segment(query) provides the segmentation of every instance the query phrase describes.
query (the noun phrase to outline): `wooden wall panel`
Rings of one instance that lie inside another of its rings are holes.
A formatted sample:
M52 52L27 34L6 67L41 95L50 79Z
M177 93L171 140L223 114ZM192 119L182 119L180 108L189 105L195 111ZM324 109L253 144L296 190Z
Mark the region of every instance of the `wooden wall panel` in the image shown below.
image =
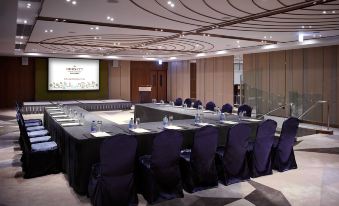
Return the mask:
M323 100L326 100L330 105L330 123L333 123L332 124L336 122L338 117L336 116L337 110L337 96L338 96L336 88L338 79L337 81L337 46L332 46L328 47L324 47L324 79L323 96ZM327 104L323 104L324 113L323 111L323 118L325 124L327 121L328 114L327 109Z
M183 81L183 85L182 89L183 93L183 99L191 97L190 92L190 63L189 61L185 61L184 60L182 69Z
M286 83L286 76L285 78L286 73L285 66L286 60L285 55L286 51L278 51L276 52L270 52L269 55L269 106L269 110L273 110L280 106L285 104L285 99L286 89L285 91ZM271 115L280 116L285 116L285 110L280 109L275 112L271 113Z
M35 63L34 58L29 58L29 66L21 66L21 58L17 57L0 57L0 73L1 71L0 80L0 95L1 99L0 104L0 108L15 108L15 101L34 101L35 97Z
M214 97L213 99L216 105L218 105L220 108L224 103L224 95L225 91L224 86L226 84L224 80L224 71L226 67L225 66L225 60L223 57L219 57L217 58L213 58L214 60L214 64L213 81L210 83L213 84L214 92Z
M233 100L234 96L234 56L225 56L227 57L223 57L224 61L223 74L223 88L222 86L223 98L220 107L224 104L226 103L230 103L231 104L235 101Z
M172 100L173 102L176 98L180 98L179 97L183 99L191 97L190 96L190 75L189 71L190 71L189 65L190 67L189 61L176 61L174 62L169 62L168 71L168 78L171 82L168 82L169 93L168 94L168 101Z
M214 79L214 59L212 58L206 58L208 59L204 59L205 63L205 73L204 78L205 84L204 91L205 89L204 96L204 101L202 101L203 105L210 101L213 101L214 97L214 87L213 83Z
M255 76L256 74L255 67L256 69L254 62L255 64L255 55L253 54L247 54L243 55L243 72L244 92L244 103L245 103L252 106L255 105L256 105L256 80Z
M190 97L192 98L196 98L197 96L197 74L196 63L190 63L190 72L189 70L190 74Z
M269 99L269 57L268 53L257 53L259 54L255 54L256 78L256 98L257 96L256 103L256 107L255 109L258 114L263 114L269 111L268 101Z
M196 99L201 100L203 103L205 100L205 60L203 59L198 59L196 64L197 68L197 74L196 72L197 82L197 95Z
M338 96L339 88L339 80L338 82L339 78L339 45L337 45L337 62L336 77L336 95L337 93L336 100L336 125L338 125L339 127L339 94Z
M119 67L117 68L109 67L109 73L108 71L109 77L109 94L109 98L114 99L120 99L121 97L121 68Z
M315 103L319 100L322 100L323 96L323 64L324 66L323 57L323 47L316 48L308 48L304 49L304 94L303 105L305 111ZM318 107L312 111L303 118L306 120L321 123L323 119L322 107Z
M130 81L131 76L130 71L130 61L122 61L120 62L121 74L121 99L128 100L130 100L131 96Z

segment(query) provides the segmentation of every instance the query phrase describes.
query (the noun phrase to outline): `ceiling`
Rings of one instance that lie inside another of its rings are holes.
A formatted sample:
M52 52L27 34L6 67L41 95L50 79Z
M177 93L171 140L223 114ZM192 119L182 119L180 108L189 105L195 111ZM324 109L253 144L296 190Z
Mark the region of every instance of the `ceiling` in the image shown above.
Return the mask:
M161 59L165 61L177 59L193 59L210 56L238 54L252 52L257 52L263 49L274 50L320 45L339 44L339 0L314 0L310 1L292 0L166 0L41 0L20 1L15 11L17 24L15 41L15 49L8 50L8 53L18 55L35 55L92 58L111 58L136 60L143 59L150 60ZM298 41L301 34L305 41Z

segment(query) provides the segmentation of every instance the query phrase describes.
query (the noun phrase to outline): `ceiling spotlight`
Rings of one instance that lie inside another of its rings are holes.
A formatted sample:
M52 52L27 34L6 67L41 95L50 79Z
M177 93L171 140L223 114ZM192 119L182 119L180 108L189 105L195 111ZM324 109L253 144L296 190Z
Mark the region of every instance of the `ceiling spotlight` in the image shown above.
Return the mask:
M48 31L52 33L54 31L51 29Z
M239 40L236 41L239 45L240 41ZM263 37L266 38L266 37L267 36Z
M94 28L97 30L99 30L99 27L97 26Z
M159 66L160 65L162 65L162 60L160 58L158 61Z
M72 0L66 0L66 2L70 2Z
M111 17L109 16L107 16L107 20L110 20Z
M264 36L264 40L265 39L268 37Z
M337 12L333 11L332 10L332 14L335 14Z
M209 37L210 37L210 34L206 35Z
M304 41L304 35L300 33L298 39L298 40L300 43Z
M236 47L240 48L242 46L239 45Z
M178 59L176 57L172 57L168 58L171 60Z
M95 28L92 27L89 29L93 30Z
M27 20L24 20L23 23L26 24L27 24Z
M322 11L322 14L326 14L327 12L326 11Z
M49 32L47 31L49 30L45 30L45 33Z
M173 8L175 5L173 4L169 5Z
M21 36L20 39L23 39L25 37Z
M224 50L221 51L217 51L216 54L218 55L222 54L226 54L228 52Z
M206 54L204 53L200 53L195 56L199 57L206 56Z
M114 18L110 18L110 21L114 21Z
M55 21L58 21L58 19L55 19Z
M272 36L268 37L271 39L272 39Z
M302 26L300 27L304 29L305 27L306 26Z
M169 6L170 5L173 3L170 1L167 2Z
M31 4L29 3L27 3L27 8L30 8L31 6Z
M77 1L72 1L72 4L75 5L77 4Z

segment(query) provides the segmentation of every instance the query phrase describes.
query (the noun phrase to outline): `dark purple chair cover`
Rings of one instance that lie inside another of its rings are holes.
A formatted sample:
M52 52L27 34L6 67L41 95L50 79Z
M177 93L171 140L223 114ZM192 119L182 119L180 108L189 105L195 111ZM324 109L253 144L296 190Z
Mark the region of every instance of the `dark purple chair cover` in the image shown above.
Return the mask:
M196 132L194 137L192 150L184 150L181 152L180 165L184 189L190 193L218 186L218 178L215 163L215 155L217 147L218 141L218 131L215 127L207 126L200 129Z
M180 156L180 151L182 144L183 139L182 135L178 131L172 130L166 130L158 134L157 134L153 141L152 152L151 156L147 155L139 158L139 165L140 169L139 174L139 188L140 192L149 204L157 203L162 201L171 199L176 198L181 198L184 196L183 194L180 170L179 164Z
M231 128L226 142L225 147L219 147L216 154L216 162L219 180L222 184L227 185L235 183L246 180L250 179L250 171L248 165L248 152L247 154L248 141L251 131L251 127L244 123L239 123Z
M202 105L202 102L200 100L196 100L193 104L194 109L195 108L198 108L199 105Z
M191 107L192 103L192 100L190 98L186 98L184 102L185 105L186 103L187 107Z
M206 110L214 111L214 109L216 106L214 102L211 101L207 103L206 106Z
M100 163L94 165L92 171L91 177L89 182L88 191L92 204L96 206L123 205L137 205L138 203L134 181L134 171L137 143L135 137L123 134L120 134L109 138L103 141L100 148Z
M24 174L24 178L31 178L45 175L50 174L54 174L60 172L60 161L58 153L58 149L56 143L53 141L45 142L41 143L31 144L30 139L25 131L26 130L22 130L23 134L22 135L23 153L21 158L22 164L22 169ZM24 125L24 121L21 117L19 120L21 125Z
M242 112L246 112L245 113L244 115L248 117L251 117L252 108L248 105L244 104L242 105L238 108L238 114Z
M295 140L298 128L299 123L299 119L298 119L294 117L289 118L283 122L282 129L277 147L273 149L273 169L275 169L281 172L292 169L296 169L297 168L297 164L295 158L293 147Z
M226 113L224 112L231 114L232 114L233 108L231 104L227 103L223 105L221 111L222 113Z
M276 132L277 123L273 120L268 119L260 123L257 130L257 134L254 145L253 152L252 150L250 154L251 156L250 160L251 170L251 177L256 177L273 174L272 173L271 154L272 147L274 142L274 138L275 130Z
M182 106L182 100L183 102L182 98L177 98L174 103L176 107L177 106Z

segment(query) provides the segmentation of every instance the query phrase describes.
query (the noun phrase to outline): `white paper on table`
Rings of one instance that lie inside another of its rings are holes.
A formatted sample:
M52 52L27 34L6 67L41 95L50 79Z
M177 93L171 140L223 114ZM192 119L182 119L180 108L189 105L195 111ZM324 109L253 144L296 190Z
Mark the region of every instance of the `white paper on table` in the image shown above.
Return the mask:
M55 116L52 115L53 118L61 118L68 117L68 115L64 114L66 115L53 115Z
M184 128L178 126L172 125L169 126L164 127L167 129L169 129L180 130Z
M211 126L216 126L214 124L206 123L196 123L196 125L201 126L206 126L210 125Z
M59 109L61 108L50 106L52 107L45 107L46 109L51 110L55 109Z
M192 110L196 110L196 108L189 107L186 109Z
M69 126L80 126L80 124L76 122L71 122L73 123L63 123L60 125L66 127Z
M228 124L238 124L238 122L230 121L221 121L221 123Z
M182 108L182 106L173 106L176 108Z
M242 120L253 122L259 122L263 120L255 119L244 119Z
M91 136L98 137L103 137L112 136L108 133L104 132L94 132L89 134L93 135Z
M154 103L157 105L163 104L161 103Z
M48 109L48 111L61 111L61 109L59 108L51 108L53 109Z
M65 113L61 111L59 112L53 112L49 114L51 115L64 114L65 114Z
M132 131L136 133L147 133L151 131L141 128L137 128L135 129L129 129Z
M203 113L213 113L213 111L208 110L204 110Z
M57 122L66 122L73 121L77 121L77 119L69 118L66 118L62 119L56 119Z

